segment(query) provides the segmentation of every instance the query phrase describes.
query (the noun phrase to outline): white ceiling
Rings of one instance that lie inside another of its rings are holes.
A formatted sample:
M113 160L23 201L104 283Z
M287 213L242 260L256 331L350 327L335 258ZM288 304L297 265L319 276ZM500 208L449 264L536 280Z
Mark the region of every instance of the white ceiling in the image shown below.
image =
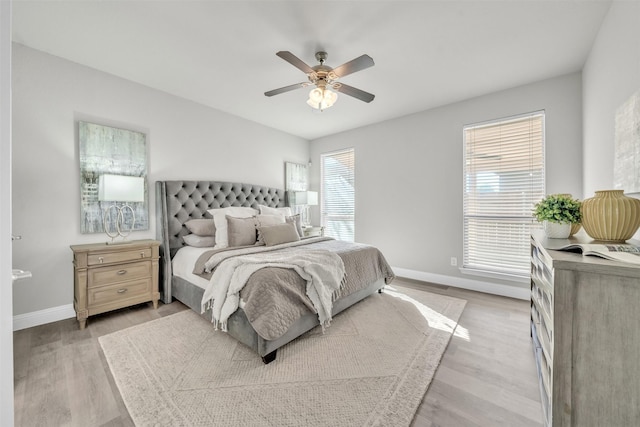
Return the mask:
M496 91L581 70L604 17L612 0L338 1L131 1L56 1L13 0L13 41L311 140L327 135ZM340 81L377 95L369 104L341 94L333 107L321 113L312 111L306 104L308 89L301 89L268 98L263 95L265 91L304 81L306 75L274 54L287 49L311 66L316 65L315 52L324 49L329 55L326 64L335 67L365 53L375 59L374 67L346 76Z

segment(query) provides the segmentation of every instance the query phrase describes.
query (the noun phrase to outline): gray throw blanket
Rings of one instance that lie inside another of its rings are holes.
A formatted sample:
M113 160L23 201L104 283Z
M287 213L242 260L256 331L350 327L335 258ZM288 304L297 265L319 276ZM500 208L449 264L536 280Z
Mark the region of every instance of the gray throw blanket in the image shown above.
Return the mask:
M342 259L334 253L324 250L290 252L272 252L239 256L226 259L218 264L203 295L202 302L202 314L210 307L212 311L212 320L216 329L220 326L223 331L227 331L227 319L238 309L240 300L240 292L244 287L252 274L261 269L269 267L287 268L295 270L307 283L306 293L318 314L319 321L323 328L330 325L333 299L334 293L339 289L344 277L345 269Z

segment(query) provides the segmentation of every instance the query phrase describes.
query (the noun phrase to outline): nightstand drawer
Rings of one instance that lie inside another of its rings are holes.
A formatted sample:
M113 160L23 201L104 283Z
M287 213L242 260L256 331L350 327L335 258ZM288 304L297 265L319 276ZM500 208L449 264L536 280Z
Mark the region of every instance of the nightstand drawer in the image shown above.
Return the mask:
M148 261L135 262L137 263L122 264L114 266L97 268L88 271L89 278L88 283L89 288L101 286L112 283L142 278L146 278L152 276L151 263Z
M149 295L152 287L152 283L151 279L147 278L145 279L137 280L88 289L88 302L90 306L97 306L107 304L115 303L118 301L125 301L129 299L141 296Z
M91 266L105 264L117 263L151 258L151 248L143 248L139 249L134 249L123 251L97 253L89 254L87 258L87 265Z

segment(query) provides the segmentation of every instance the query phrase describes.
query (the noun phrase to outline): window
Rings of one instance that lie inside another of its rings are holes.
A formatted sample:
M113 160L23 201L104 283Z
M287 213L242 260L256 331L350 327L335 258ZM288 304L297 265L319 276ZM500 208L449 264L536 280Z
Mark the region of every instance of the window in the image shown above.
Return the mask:
M544 178L544 111L464 127L464 215L463 271L500 276L505 275L515 279L529 277L530 233L535 223L532 213L533 206L545 195Z
M355 160L354 149L340 151L321 155L321 186L321 218L324 229L325 235L341 240L353 242L355 237Z

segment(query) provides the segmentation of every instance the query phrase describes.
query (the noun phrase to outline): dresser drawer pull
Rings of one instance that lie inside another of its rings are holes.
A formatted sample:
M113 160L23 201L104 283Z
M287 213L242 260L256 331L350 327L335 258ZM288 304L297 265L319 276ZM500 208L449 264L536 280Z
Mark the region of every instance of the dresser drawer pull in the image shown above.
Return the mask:
M145 253L144 252L140 252L140 257L143 258L145 257Z
M100 264L102 264L104 260L103 257L99 257L98 259Z
M127 273L127 270L120 270L116 273L119 275L123 275Z
M119 289L117 292L118 294L122 294L126 292L127 290L127 288L121 288L123 289Z

